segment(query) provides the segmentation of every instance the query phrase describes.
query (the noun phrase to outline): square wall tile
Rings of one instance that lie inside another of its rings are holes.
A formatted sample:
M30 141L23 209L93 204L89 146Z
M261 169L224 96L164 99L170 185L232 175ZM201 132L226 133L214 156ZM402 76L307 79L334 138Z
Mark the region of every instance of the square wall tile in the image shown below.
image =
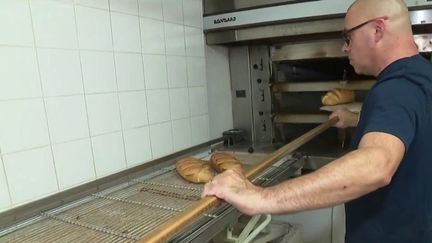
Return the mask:
M107 134L91 138L92 142L96 172L97 177L99 178L121 170L126 168L124 147L123 142L122 134L119 132L115 133Z
M119 106L117 94L96 94L94 95L89 95L86 97L88 113L89 124L90 128L90 133L92 136L121 130L121 124L120 119Z
M109 10L109 5L108 0L75 0L75 4L89 7L93 7L102 9Z
M192 146L209 141L210 140L209 129L209 120L208 115L203 115L205 116L191 117L191 128L192 132L191 134L192 142Z
M139 8L139 15L143 17L155 19L163 20L162 1L163 0L138 0Z
M39 64L42 82L42 86L45 96L54 96L78 94L83 93L83 86L80 60L78 51L53 49L38 49L38 54Z
M174 120L182 118L185 118L190 116L189 103L189 99L188 88L180 88L176 89L170 89L169 91L170 99L171 119Z
M187 63L188 81L188 85L189 87L194 86L202 86L206 85L206 69L205 58L201 57L187 57Z
M177 24L165 23L165 34L166 50L166 54L169 55L175 55L184 56L185 54L185 41L184 26L182 25Z
M72 1L37 0L30 0L30 5L32 16L36 45L40 47L63 48L77 48L77 39L74 7Z
M164 122L170 120L170 111L169 94L167 89L163 89L165 90L148 90L146 94L147 96L147 106L148 110L149 122L151 124Z
M141 38L142 52L146 54L165 54L165 42L164 29L164 25L162 21L145 18L140 18Z
M81 96L73 96L50 98L46 99L46 109L50 134L52 143L58 143L88 137L89 133L88 123L84 96L80 95Z
M43 101L42 99L33 99L27 100L4 101L0 102L0 114L2 114L2 118L0 120L0 146L3 154L13 152L30 149L32 148L49 145L49 139L46 119Z
M112 51L113 49L112 44L110 16L108 11L91 8L77 6L76 9L76 19L78 31L79 46L81 49L102 50Z
M143 63L143 59L141 54L127 53L115 53L115 61L117 80L118 90L122 91L143 90L145 87L144 74Z
M187 71L186 62L186 58L181 56L167 56L167 70L169 87L172 88L187 87L188 83Z
M138 92L134 92L120 93L119 96L121 114L123 129L128 129L143 126L148 124L146 97L145 91L140 91Z
M11 201L8 188L7 179L4 171L4 167L1 157L0 160L0 210L11 206Z
M200 115L208 113L208 104L207 89L204 85L204 87L195 87L189 88L189 92L190 106L191 115L194 116Z
M10 192L13 204L18 204L43 197L58 191L57 179L50 147L45 147L7 155L3 156L6 175L7 175Z
M0 36L0 44L9 45L21 45L32 46L34 42L32 26L30 11L29 6L27 0L4 0L0 2L0 29L2 33Z
M139 20L139 16L133 16L124 14L116 13L111 13L112 28L113 34L114 50L119 51L125 51L141 53L140 31Z
M35 52L33 48L4 47L0 47L0 100L5 99L27 98L36 97L41 97L41 89Z
M151 144L153 156L154 159L157 158L170 154L173 150L172 131L172 129L171 122L165 122L167 123L163 123L150 126L150 132Z
M126 153L127 166L132 167L143 163L148 161L152 159L149 128L147 127L143 127L141 128L137 128L125 131L124 132L125 147Z
M173 144L174 151L178 151L184 149L185 149L191 146L191 129L190 120L191 119L188 118L172 121Z
M202 5L202 0L183 0L184 23L184 25L192 26L194 27L203 28L202 18L203 14Z
M95 168L94 166L90 139L80 140L56 145L52 146L58 179L60 189L64 189L72 187L94 179L95 179Z
M204 37L202 29L195 28L185 26L185 30L186 52L187 56L194 56L203 57L205 56L205 52Z
M113 92L117 90L116 78L115 71L114 56L112 52L105 52L85 51L81 51L81 59L85 93Z
M183 24L183 5L181 0L162 0L164 20L167 22L175 23L179 24Z
M111 11L117 11L128 14L134 15L138 15L138 5L137 0L110 0L110 7Z
M143 58L145 78L146 89L156 89L167 88L168 86L167 76L166 63L166 57L161 55L144 55Z

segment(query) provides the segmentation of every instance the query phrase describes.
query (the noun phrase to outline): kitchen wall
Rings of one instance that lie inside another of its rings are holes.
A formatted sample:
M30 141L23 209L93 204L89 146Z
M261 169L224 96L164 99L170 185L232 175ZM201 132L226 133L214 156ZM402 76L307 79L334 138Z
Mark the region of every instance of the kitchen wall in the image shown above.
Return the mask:
M202 0L1 0L0 5L0 211L4 211L46 196L143 163L220 136L221 132L232 127L229 78L228 53L225 47L205 47L202 30Z

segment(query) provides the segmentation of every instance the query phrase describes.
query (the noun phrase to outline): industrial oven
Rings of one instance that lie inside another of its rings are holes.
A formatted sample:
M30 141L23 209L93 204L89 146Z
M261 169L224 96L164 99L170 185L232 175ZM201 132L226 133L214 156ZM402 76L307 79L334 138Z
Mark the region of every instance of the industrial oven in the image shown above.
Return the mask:
M321 97L328 91L337 87L355 91L355 102L346 107L358 113L367 92L375 82L375 78L356 74L350 65L346 54L342 52L343 42L341 36L344 13L353 1L227 1L223 4L208 0L205 11L212 14L204 19L207 44L229 45L232 89L234 127L244 129L253 148L272 144L277 147L297 137L317 124L326 121L331 111L338 107L322 107ZM420 1L406 1L409 6L415 40L421 54L430 60L432 48L431 4L417 5ZM304 151L325 155L338 156L348 147L351 131L345 130L330 129L303 147Z
M342 41L339 37L343 24L344 12L352 1L284 1L278 0L250 1L232 0L226 1L204 0L204 27L206 42L210 45L223 45L229 47L229 56L234 130L224 133L223 137L122 172L0 214L0 242L144 242L145 237L178 215L184 213L201 200L202 185L197 185L186 182L175 172L175 161L186 156L193 156L205 160L216 151L227 151L234 154L249 169L271 157L279 148L327 120L329 113L335 107L322 107L321 96L330 89L339 88L354 90L356 99L348 108L354 111L360 111L362 102L375 81L373 77L356 75L342 51ZM265 242L298 242L293 235L291 241L286 236L299 229L290 224L269 227L268 219L252 218L259 231L245 228L241 234L233 235L241 213L229 205L223 204L209 209L183 226L172 236L166 238L171 242L254 242ZM264 169L251 180L258 185L267 186L306 173L347 152L352 130L330 128L292 152L281 154L271 160L270 166ZM416 42L422 55L431 60L432 44L432 6L427 4L422 5L415 1L408 1ZM228 227L228 235L219 235Z

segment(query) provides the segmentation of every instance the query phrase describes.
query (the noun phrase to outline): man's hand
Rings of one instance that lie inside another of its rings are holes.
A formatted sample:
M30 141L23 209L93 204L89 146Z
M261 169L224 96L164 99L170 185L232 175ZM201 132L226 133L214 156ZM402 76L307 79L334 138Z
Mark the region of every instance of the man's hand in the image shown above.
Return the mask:
M335 125L335 127L339 128L356 127L358 123L359 118L359 114L352 112L345 108L335 110L333 113L330 114L329 118L337 117L340 119L339 120Z
M232 170L228 170L223 173L218 175L210 182L205 185L204 190L202 196L210 196L212 195L224 200L231 204L242 212L248 215L254 215L262 213L263 208L265 205L262 198L262 194L263 188L254 185L245 177L240 173L236 171Z

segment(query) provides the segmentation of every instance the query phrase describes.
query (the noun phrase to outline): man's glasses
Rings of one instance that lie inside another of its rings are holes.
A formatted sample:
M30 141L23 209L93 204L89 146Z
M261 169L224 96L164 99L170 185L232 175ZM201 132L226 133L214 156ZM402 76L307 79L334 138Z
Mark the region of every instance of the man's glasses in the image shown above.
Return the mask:
M342 37L347 47L350 45L351 39L351 33L356 30L370 23L380 19L388 20L388 17L386 16L382 16L380 17L374 18L364 22L354 27L347 30L344 29L342 32Z

